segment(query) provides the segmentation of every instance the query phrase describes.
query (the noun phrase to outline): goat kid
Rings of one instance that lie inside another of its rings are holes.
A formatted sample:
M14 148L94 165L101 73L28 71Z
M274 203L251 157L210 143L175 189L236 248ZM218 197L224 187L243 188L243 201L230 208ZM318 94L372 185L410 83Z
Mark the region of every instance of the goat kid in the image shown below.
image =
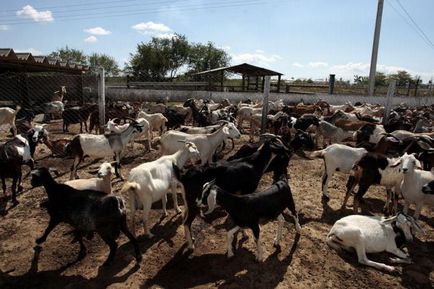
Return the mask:
M235 223L235 227L228 231L227 248L227 254L228 258L233 256L232 242L234 234L243 228L250 228L253 232L257 247L256 260L260 262L264 260L262 248L260 242L260 229L259 224L268 221L278 219L279 223L276 237L274 241L274 246L279 246L282 235L282 231L284 220L283 211L288 208L290 215L294 218L297 233L300 233L301 229L299 222L292 195L288 182L286 172L284 172L274 184L269 188L261 192L240 196L231 194L221 189L212 182L206 184L202 193L202 197L197 200L197 205L199 206L207 204L209 208L205 214L211 213L215 207L215 203L210 200L215 199L219 205L225 209Z

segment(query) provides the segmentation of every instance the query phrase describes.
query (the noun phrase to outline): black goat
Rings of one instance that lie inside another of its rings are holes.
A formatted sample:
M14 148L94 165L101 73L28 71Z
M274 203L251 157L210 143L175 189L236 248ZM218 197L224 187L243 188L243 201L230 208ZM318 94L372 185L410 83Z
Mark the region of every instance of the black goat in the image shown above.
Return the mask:
M88 132L87 121L89 117L90 114L97 109L97 105L95 104L91 104L93 105L89 105L81 107L74 107L65 109L62 114L63 122L63 130L64 132L68 132L68 126L71 124L76 124L80 123L80 133L84 132L83 131L83 124L84 122L86 132Z
M193 168L184 173L174 164L175 177L183 184L187 203L187 208L184 223L185 232L190 250L194 248L191 233L191 225L199 211L196 205L196 199L201 197L203 185L207 182L216 179L216 184L234 193L240 192L243 194L248 194L255 191L264 172L268 170L274 171L274 177L279 176L282 171L286 172L289 160L288 152L289 148L285 148L280 140L268 140L262 147L252 154L243 158L228 162L229 161L213 164L208 167ZM273 158L272 154L278 154L277 161L271 162ZM274 141L274 145L269 143ZM234 178L237 182L233 182Z
M168 122L166 124L167 129L175 129L181 126L182 125L184 125L187 114L182 114L172 109L166 108L165 112L162 114L167 118Z
M197 125L201 127L211 125L208 121L208 109L206 105L199 109L196 104L194 99L190 98L182 105L185 107L189 107L192 109L193 119L193 123L197 123Z
M16 197L17 193L22 190L21 182L22 178L22 165L27 164L32 170L34 166L34 162L33 158L37 144L47 139L48 135L47 131L41 126L37 126L34 128L29 130L25 133L23 133L8 141L0 146L0 175L2 182L3 193L6 195L6 185L5 178L12 178L12 201L14 205L18 204Z
M233 237L236 232L243 228L250 228L253 232L257 246L256 261L263 261L263 255L260 240L260 229L259 224L268 221L279 219L279 224L274 245L279 247L284 219L282 212L288 208L290 214L293 218L295 223L297 233L300 233L301 229L291 190L289 186L286 172L282 172L276 182L269 188L261 192L240 196L229 193L215 185L214 182L208 183L203 190L202 197L198 200L198 204L208 204L209 208L206 214L211 213L214 209L215 204L208 200L215 199L217 203L226 210L235 224L235 227L228 231L227 248L227 254L228 258L233 257L232 245Z
M36 240L37 245L43 243L49 234L58 224L63 222L71 225L74 229L75 240L79 242L80 246L79 258L84 257L86 250L82 240L83 236L91 236L93 232L97 232L103 240L110 248L110 253L103 265L108 265L112 262L118 247L116 241L121 231L126 235L133 245L135 250L136 260L140 261L142 257L136 240L127 228L126 213L126 209L123 201L120 197L113 195L107 195L99 191L87 190L77 190L67 185L57 183L52 177L47 168L40 168L31 172L32 177L31 181L32 187L44 186L46 192L48 196L48 201L45 205L48 211L50 218L49 223L43 235Z

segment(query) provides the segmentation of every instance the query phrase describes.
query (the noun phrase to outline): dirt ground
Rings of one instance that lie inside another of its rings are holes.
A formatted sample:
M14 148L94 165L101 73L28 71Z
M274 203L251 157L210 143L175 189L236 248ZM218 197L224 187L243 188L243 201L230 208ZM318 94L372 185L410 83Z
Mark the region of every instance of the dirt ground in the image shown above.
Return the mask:
M155 238L138 237L143 259L138 266L133 256L132 246L123 234L118 240L119 248L112 266L107 268L101 266L108 254L108 247L97 237L85 241L88 253L82 260L76 261L79 247L77 243L71 244L72 237L64 234L70 230L66 225L59 225L40 248L35 248L35 239L41 235L48 222L48 214L38 205L47 196L42 188L31 189L28 178L24 180L24 192L19 195L20 205L9 209L6 215L0 217L0 288L22 289L27 288L55 289L68 288L268 288L432 288L434 283L434 223L431 209L423 209L420 224L427 234L418 236L414 243L407 247L414 262L410 265L399 266L400 274L390 274L357 264L355 253L338 253L329 249L324 240L333 223L338 219L351 213L351 206L343 214L338 210L343 199L346 177L337 173L330 184L331 199L328 203L322 202L320 189L322 166L322 160L305 160L294 156L290 162L290 183L302 227L301 236L296 235L294 226L289 216L285 216L289 222L285 227L280 250L272 247L278 223L269 223L261 227L261 239L266 259L263 263L254 262L255 245L250 231L248 240L238 238L232 259L226 258L226 229L231 226L225 212L217 209L208 220L197 218L193 225L193 233L196 239L196 249L193 255L187 253L181 215L176 215L169 196L169 217L161 219L162 211L159 203L154 205L150 222ZM57 181L67 181L72 160L65 160L51 157L48 149L42 144L36 154L37 166L56 167L61 173ZM156 158L157 152L145 154L141 144L135 143L134 150L128 149L123 160L123 171L126 176L128 170L137 165ZM380 214L385 200L385 189L373 187L366 193L365 214ZM79 171L81 177L92 177L88 170L99 162L88 159ZM53 139L64 137L59 122L48 126ZM368 256L374 260L388 263L389 254L376 254ZM271 175L265 175L259 189L265 189L271 182ZM115 193L119 191L122 183L118 181L114 184ZM137 236L143 235L143 228L138 224ZM242 142L248 138L243 135Z

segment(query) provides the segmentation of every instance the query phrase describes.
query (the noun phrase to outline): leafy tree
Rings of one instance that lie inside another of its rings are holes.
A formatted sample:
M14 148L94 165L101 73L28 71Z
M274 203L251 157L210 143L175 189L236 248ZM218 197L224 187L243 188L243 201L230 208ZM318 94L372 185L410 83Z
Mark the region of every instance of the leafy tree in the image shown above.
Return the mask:
M412 77L407 71L403 70L399 71L398 70L396 74L392 74L388 76L388 79L391 80L393 79L397 81L397 86L404 86L408 83L410 83L413 81Z
M118 75L120 70L116 61L114 58L108 55L104 54L92 53L88 58L90 67L92 68L103 67L108 77L109 76L116 76Z
M228 66L230 62L230 57L225 50L217 48L211 41L206 44L197 43L191 45L189 53L188 66L188 70L187 74L191 74L203 71L221 67Z
M368 84L369 78L370 77L366 76L354 75L354 83L359 85L363 85Z
M86 65L87 63L87 58L83 51L76 49L70 48L66 45L65 47L59 48L55 51L51 52L48 56L54 58L64 61L71 61L79 64Z
M376 72L375 79L375 86L386 86L387 82L387 75L386 77L385 73L381 72Z
M177 34L170 39L153 37L152 40L147 43L141 43L137 45L137 51L135 54L131 54L131 60L127 68L128 71L132 72L133 76L141 80L150 81L160 81L165 79L168 77L172 79L177 76L177 74L180 68L187 63L189 48L188 42L184 36Z

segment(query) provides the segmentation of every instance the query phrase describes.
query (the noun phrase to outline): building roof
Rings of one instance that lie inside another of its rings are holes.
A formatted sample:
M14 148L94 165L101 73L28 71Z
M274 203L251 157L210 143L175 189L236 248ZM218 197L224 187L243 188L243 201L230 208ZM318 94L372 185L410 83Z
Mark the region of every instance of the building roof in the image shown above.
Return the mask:
M67 73L80 74L85 71L89 70L89 67L66 61L60 61L56 59L52 59L46 56L34 56L29 52L14 52L14 50L10 48L0 48L0 72L6 72L10 71L17 72L63 72Z
M228 71L230 72L242 74L248 76L276 76L283 75L283 74L275 71L245 63L238 65L218 68L200 72L195 74L196 75L201 75L219 72L222 71Z

